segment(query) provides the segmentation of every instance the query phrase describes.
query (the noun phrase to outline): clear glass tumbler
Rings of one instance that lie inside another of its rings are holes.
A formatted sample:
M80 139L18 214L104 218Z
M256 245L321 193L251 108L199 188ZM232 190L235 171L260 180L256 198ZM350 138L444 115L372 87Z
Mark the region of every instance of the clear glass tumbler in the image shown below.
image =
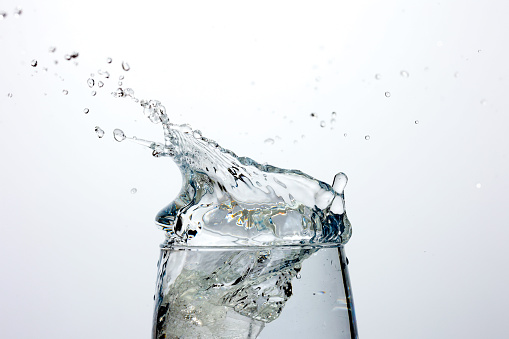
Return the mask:
M153 325L153 338L230 338L257 338L261 339L284 338L357 338L355 315L347 267L347 260L342 246L323 246L319 247L307 246L251 247L201 247L162 245L155 298L156 302Z

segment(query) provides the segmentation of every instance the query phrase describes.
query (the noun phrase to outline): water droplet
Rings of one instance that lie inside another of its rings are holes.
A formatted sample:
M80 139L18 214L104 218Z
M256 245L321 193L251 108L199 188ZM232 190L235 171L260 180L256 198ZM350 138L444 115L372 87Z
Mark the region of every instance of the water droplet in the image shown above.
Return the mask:
M112 58L108 57L107 59L107 63L110 63L108 64L112 63Z
M366 135L365 138L365 140L370 140L370 135Z
M82 111L86 114L90 113L89 112L89 109L87 108L86 108Z
M97 92L96 91L92 91L91 94L92 96L96 96Z
M104 76L105 78L109 78L110 76L109 72L107 71L98 70L98 74Z
M477 52L479 53L483 50L480 49L478 49Z
M11 97L12 99L13 95L12 93L8 93L7 95L10 99Z
M299 273L297 273L296 277L297 279L301 279L301 274Z
M23 11L21 8L16 8L14 12L14 17L18 18L19 17L22 15Z
M317 117L316 113L311 113L310 116L314 118Z
M338 115L337 114L336 112L332 112L331 115L332 118L334 118Z
M415 124L419 124L419 120L415 120L414 124L415 122Z
M455 78L458 78L459 76L459 72L455 72L454 75Z
M134 94L134 90L130 88L126 88L124 91L124 96L130 97L133 98Z
M131 194L136 194L137 193L137 189L136 188L132 188L130 191Z
M52 46L50 46L48 50L50 53L54 53L56 51L56 47Z
M273 145L275 141L273 140L275 139L270 138L266 138L268 139L265 139L264 143L269 145Z
M68 93L68 90L65 90L65 89L61 92L65 95L69 94Z
M3 20L7 17L7 13L3 11L0 11L0 20Z
M409 77L409 73L407 71L403 70L400 72L400 75L405 78L408 78Z
M121 74L119 77L119 80L123 80L124 78L123 74L122 76Z
M344 133L344 137L347 137L347 133Z
M332 118L330 121L331 124L335 124L336 123L336 119Z
M113 95L111 96L118 97L122 97L124 96L124 92L122 88L118 88L116 91L111 93Z
M98 137L101 138L103 137L105 133L104 130L103 130L98 126L96 126L95 129L94 129Z
M477 183L476 186L476 188L480 189L482 187L481 183Z
M102 88L104 85L105 84L101 81L98 81L97 85L98 83L98 87Z
M322 120L320 123L321 128L322 127L325 127L326 126L326 122Z
M114 138L117 142L120 142L126 139L126 137L123 131L119 129L115 129L113 132Z
M348 181L348 179L345 173L341 172L339 172L334 177L332 186L335 191L339 193L343 192L346 185Z
M31 65L32 67L36 67L38 63L37 60L36 61L35 59L31 61Z
M118 83L118 86L122 86L122 82L120 80Z
M90 78L87 80L88 87L89 86L91 88L93 87L95 83L94 79Z
M485 99L483 99L480 101L481 105L487 105L487 100Z
M386 91L384 95L386 96L384 97L388 97L387 98L391 96L391 93L387 91Z
M129 71L130 69L130 67L128 63L124 61L122 63L122 69L125 71Z
M374 76L376 80L380 80L381 79L381 75L377 73L378 74L374 74L376 75Z

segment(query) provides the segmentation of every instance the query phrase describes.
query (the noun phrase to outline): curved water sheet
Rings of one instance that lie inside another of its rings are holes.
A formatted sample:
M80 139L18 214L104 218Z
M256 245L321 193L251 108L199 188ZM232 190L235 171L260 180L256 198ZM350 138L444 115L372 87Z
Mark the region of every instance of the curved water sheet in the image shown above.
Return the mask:
M157 214L156 221L167 233L167 243L191 246L266 246L299 245L327 246L343 244L347 242L351 234L350 224L345 213L343 192L347 179L343 173L337 173L332 186L297 170L287 170L268 165L262 165L247 157L238 157L232 152L221 147L217 143L202 136L200 131L193 130L187 125L175 125L170 123L163 106L157 101L140 101L146 114L153 123L161 122L165 133L165 145L151 143L155 156L171 156L180 168L183 179L182 188L177 198Z

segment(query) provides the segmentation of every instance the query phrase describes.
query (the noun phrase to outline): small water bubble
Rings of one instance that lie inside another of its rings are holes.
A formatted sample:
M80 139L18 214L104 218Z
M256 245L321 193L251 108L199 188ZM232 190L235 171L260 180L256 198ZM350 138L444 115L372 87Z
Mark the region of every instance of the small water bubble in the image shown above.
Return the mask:
M23 14L23 10L20 8L16 8L14 12L14 17L18 18Z
M86 114L90 113L89 112L89 109L87 108L86 108L82 111Z
M97 92L96 91L92 91L91 94L92 96L96 96Z
M31 61L31 65L32 67L36 67L38 63L37 60L36 61L35 59Z
M108 64L111 64L112 62L112 58L108 57L106 61L107 61Z
M12 93L8 93L7 95L10 99L11 97L12 99L13 95Z
M94 79L90 78L87 80L88 87L89 86L91 88L93 87L95 83Z
M407 71L403 70L400 72L400 75L405 78L408 78L409 77L409 73Z
M477 183L476 186L476 188L480 189L482 187L481 183Z
M387 91L384 93L385 97L387 97L387 98L391 96L391 93Z
M317 115L316 113L311 113L310 116L314 118L318 116Z
M118 86L122 86L123 83L120 81L118 82Z
M479 53L483 50L480 49L478 49L477 52Z
M65 95L69 94L68 93L68 90L65 89L61 92Z
M419 124L419 120L415 120L414 122L415 124Z
M374 76L376 80L380 80L381 79L381 75L377 73L378 74L374 74L376 75Z
M105 84L101 81L98 81L97 85L98 83L98 87L102 88L104 85Z
M297 279L301 279L301 274L299 273L297 273L296 277Z
M128 63L124 61L122 63L122 69L125 71L129 71L130 69L130 67Z
M365 140L370 140L370 135L366 135L365 138Z
M320 123L321 128L322 127L325 127L326 126L326 122L322 120Z
M54 53L56 51L56 47L52 46L50 46L48 50L50 53Z
M330 121L331 124L335 124L336 123L336 119L332 118Z
M121 74L119 77L119 80L123 80L124 78L123 74L122 76Z
M131 194L136 194L137 193L137 189L136 188L132 188L130 191Z
M7 17L7 13L3 11L0 11L0 20L3 20Z
M273 145L275 141L274 140L273 138L268 138L264 140L264 143L269 145Z
M98 137L101 138L103 137L105 133L104 130L103 130L98 126L96 126L95 129L94 129Z
M120 142L126 139L126 137L123 131L119 129L115 129L113 132L114 138L117 142Z
M344 133L344 137L347 137L347 133Z
M332 112L331 115L332 118L334 118L338 115L337 114L336 112Z

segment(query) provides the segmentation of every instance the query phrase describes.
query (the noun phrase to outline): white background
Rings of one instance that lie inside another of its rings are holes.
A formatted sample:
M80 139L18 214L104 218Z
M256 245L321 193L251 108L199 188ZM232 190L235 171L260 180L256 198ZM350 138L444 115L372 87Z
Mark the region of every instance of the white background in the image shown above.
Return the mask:
M1 1L0 10L8 14L0 23L0 338L149 338L159 245L165 236L153 225L154 214L171 201L180 188L180 175L170 159L157 159L137 144L114 142L111 130L121 128L129 135L162 141L161 129L143 117L140 107L127 99L114 99L110 94L121 74L139 98L162 100L173 123L188 123L233 152L284 168L296 168L329 183L339 170L350 177L345 193L347 211L353 226L353 237L346 247L361 338L501 338L509 336L507 321L508 198L509 52L507 36L509 8L505 1L385 1L233 2L107 1ZM94 98L85 81L101 68L112 75ZM107 132L102 140L93 132L96 125ZM79 57L69 62L63 56L77 50ZM122 71L121 60L129 61L131 71ZM17 6L23 10L20 17L13 15ZM331 124L331 112L337 112L336 122Z

